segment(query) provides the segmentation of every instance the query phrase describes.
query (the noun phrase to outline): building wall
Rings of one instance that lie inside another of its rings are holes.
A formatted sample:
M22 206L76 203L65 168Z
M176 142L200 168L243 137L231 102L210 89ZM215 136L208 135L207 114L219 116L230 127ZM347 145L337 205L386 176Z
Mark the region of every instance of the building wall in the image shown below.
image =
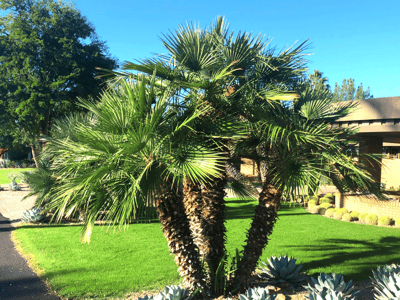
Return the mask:
M241 160L242 162L240 166L240 172L245 176L249 178L257 178L258 176L258 170L255 161L250 159L242 158Z
M383 158L382 161L382 169L381 182L385 184L386 189L388 189L392 187L396 189L396 190L399 188L400 184L400 159L396 158Z
M356 211L360 213L376 214L378 216L388 216L392 218L400 218L400 202L390 201L383 201L365 197L367 196L347 195L342 197L341 206L346 208L350 211Z

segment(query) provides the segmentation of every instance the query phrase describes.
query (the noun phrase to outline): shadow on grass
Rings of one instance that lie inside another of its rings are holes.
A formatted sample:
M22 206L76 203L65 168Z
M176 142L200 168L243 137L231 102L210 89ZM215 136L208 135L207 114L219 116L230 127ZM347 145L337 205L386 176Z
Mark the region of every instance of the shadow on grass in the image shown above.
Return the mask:
M353 264L346 272L346 275L355 280L365 280L372 275L372 270L376 269L377 265L382 265L396 263L400 263L400 238L393 236L391 237L382 237L378 242L373 242L365 240L345 239L333 239L319 240L324 245L303 245L289 246L303 251L320 252L324 252L325 254L316 253L315 259L307 263L303 263L305 269L325 268L337 265L346 264L346 262ZM360 264L355 263L357 261L364 262ZM310 273L309 275L317 275Z

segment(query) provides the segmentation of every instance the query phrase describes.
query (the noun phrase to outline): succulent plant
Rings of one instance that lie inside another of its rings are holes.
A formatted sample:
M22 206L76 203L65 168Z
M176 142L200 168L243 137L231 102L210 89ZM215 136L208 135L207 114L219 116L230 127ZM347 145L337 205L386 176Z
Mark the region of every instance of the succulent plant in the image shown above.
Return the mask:
M14 181L12 181L9 185L10 190L15 191L17 191L21 189L19 185Z
M313 200L309 200L308 203L309 208L311 206L316 206L317 204L317 200L311 199Z
M138 298L138 300L180 300L187 299L189 296L189 291L188 289L184 289L181 285L177 286L172 285L170 286L166 286L164 292L161 292L155 295L150 296L146 296L142 298Z
M343 293L339 292L337 293L333 291L329 291L329 292L326 291L321 294L315 293L316 292L311 292L308 296L309 299L312 300L349 300L354 299L354 296L350 296L350 297L343 295Z
M396 227L400 227L400 218L396 218L395 220L394 218L395 224Z
M360 221L364 223L365 223L365 220L368 215L367 213L360 213L359 216L359 221Z
M39 208L33 208L33 209L25 211L23 214L22 218L24 222L32 222L30 223L40 222L44 218L42 214L41 213L41 209Z
M352 280L346 283L342 274L338 274L332 273L332 275L321 273L317 279L311 277L312 284L307 285L303 287L311 293L309 295L310 299L354 299L355 294L359 291L355 291L352 285ZM331 298L325 298L329 296Z
M275 300L277 296L276 294L269 294L269 290L267 288L263 288L260 287L256 288L251 288L247 290L245 294L240 294L239 296L239 300Z
M383 267L378 267L376 271L373 271L373 275L372 282L375 288L375 294L376 298L391 299L400 299L400 265L393 264L391 265L387 265Z
M273 283L282 283L286 282L295 283L301 282L303 280L300 275L300 271L303 267L302 263L296 266L296 259L288 256L281 256L279 257L272 256L268 261L270 263L260 262L267 267L266 268L260 267L259 269L261 272L260 277L268 279Z
M320 199L319 198L319 202L322 203L331 203L332 201L332 199L331 198L323 197Z
M323 207L319 206L318 213L318 214L323 215L324 215L327 209Z

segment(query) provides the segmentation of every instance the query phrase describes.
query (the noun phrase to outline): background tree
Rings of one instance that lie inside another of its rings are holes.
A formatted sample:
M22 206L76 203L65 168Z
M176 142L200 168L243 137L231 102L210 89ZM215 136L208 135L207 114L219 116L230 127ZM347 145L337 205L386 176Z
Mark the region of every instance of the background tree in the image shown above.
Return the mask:
M95 97L100 93L102 80L96 76L96 67L111 69L117 68L117 61L109 56L105 42L100 41L96 35L94 27L88 21L74 6L50 0L4 0L0 5L3 14L0 18L0 109L2 116L1 135L11 135L18 143L27 143L31 146L34 157L36 145L39 135L48 134L53 118L57 118L77 109L76 102L77 97Z
M370 94L370 89L369 87L364 91L362 83L356 88L358 89L355 88L354 79L350 78L348 79L343 79L342 85L340 87L336 82L334 89L332 97L333 102L347 101L351 100L368 99L373 98L373 95Z

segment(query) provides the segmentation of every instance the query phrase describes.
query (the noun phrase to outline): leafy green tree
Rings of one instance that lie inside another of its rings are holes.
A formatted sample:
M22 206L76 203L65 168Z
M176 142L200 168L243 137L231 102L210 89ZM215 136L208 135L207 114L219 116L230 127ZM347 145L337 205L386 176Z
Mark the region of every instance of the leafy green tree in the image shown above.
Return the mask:
M1 135L12 135L17 142L30 145L34 156L38 139L42 134L48 134L51 126L52 120L77 109L76 102L77 97L96 97L101 90L101 84L104 80L96 77L96 67L111 69L117 68L116 60L109 57L105 43L99 40L92 25L86 19L74 6L65 4L60 1L55 2L51 0L3 0L0 5L2 12L0 20L0 93Z

